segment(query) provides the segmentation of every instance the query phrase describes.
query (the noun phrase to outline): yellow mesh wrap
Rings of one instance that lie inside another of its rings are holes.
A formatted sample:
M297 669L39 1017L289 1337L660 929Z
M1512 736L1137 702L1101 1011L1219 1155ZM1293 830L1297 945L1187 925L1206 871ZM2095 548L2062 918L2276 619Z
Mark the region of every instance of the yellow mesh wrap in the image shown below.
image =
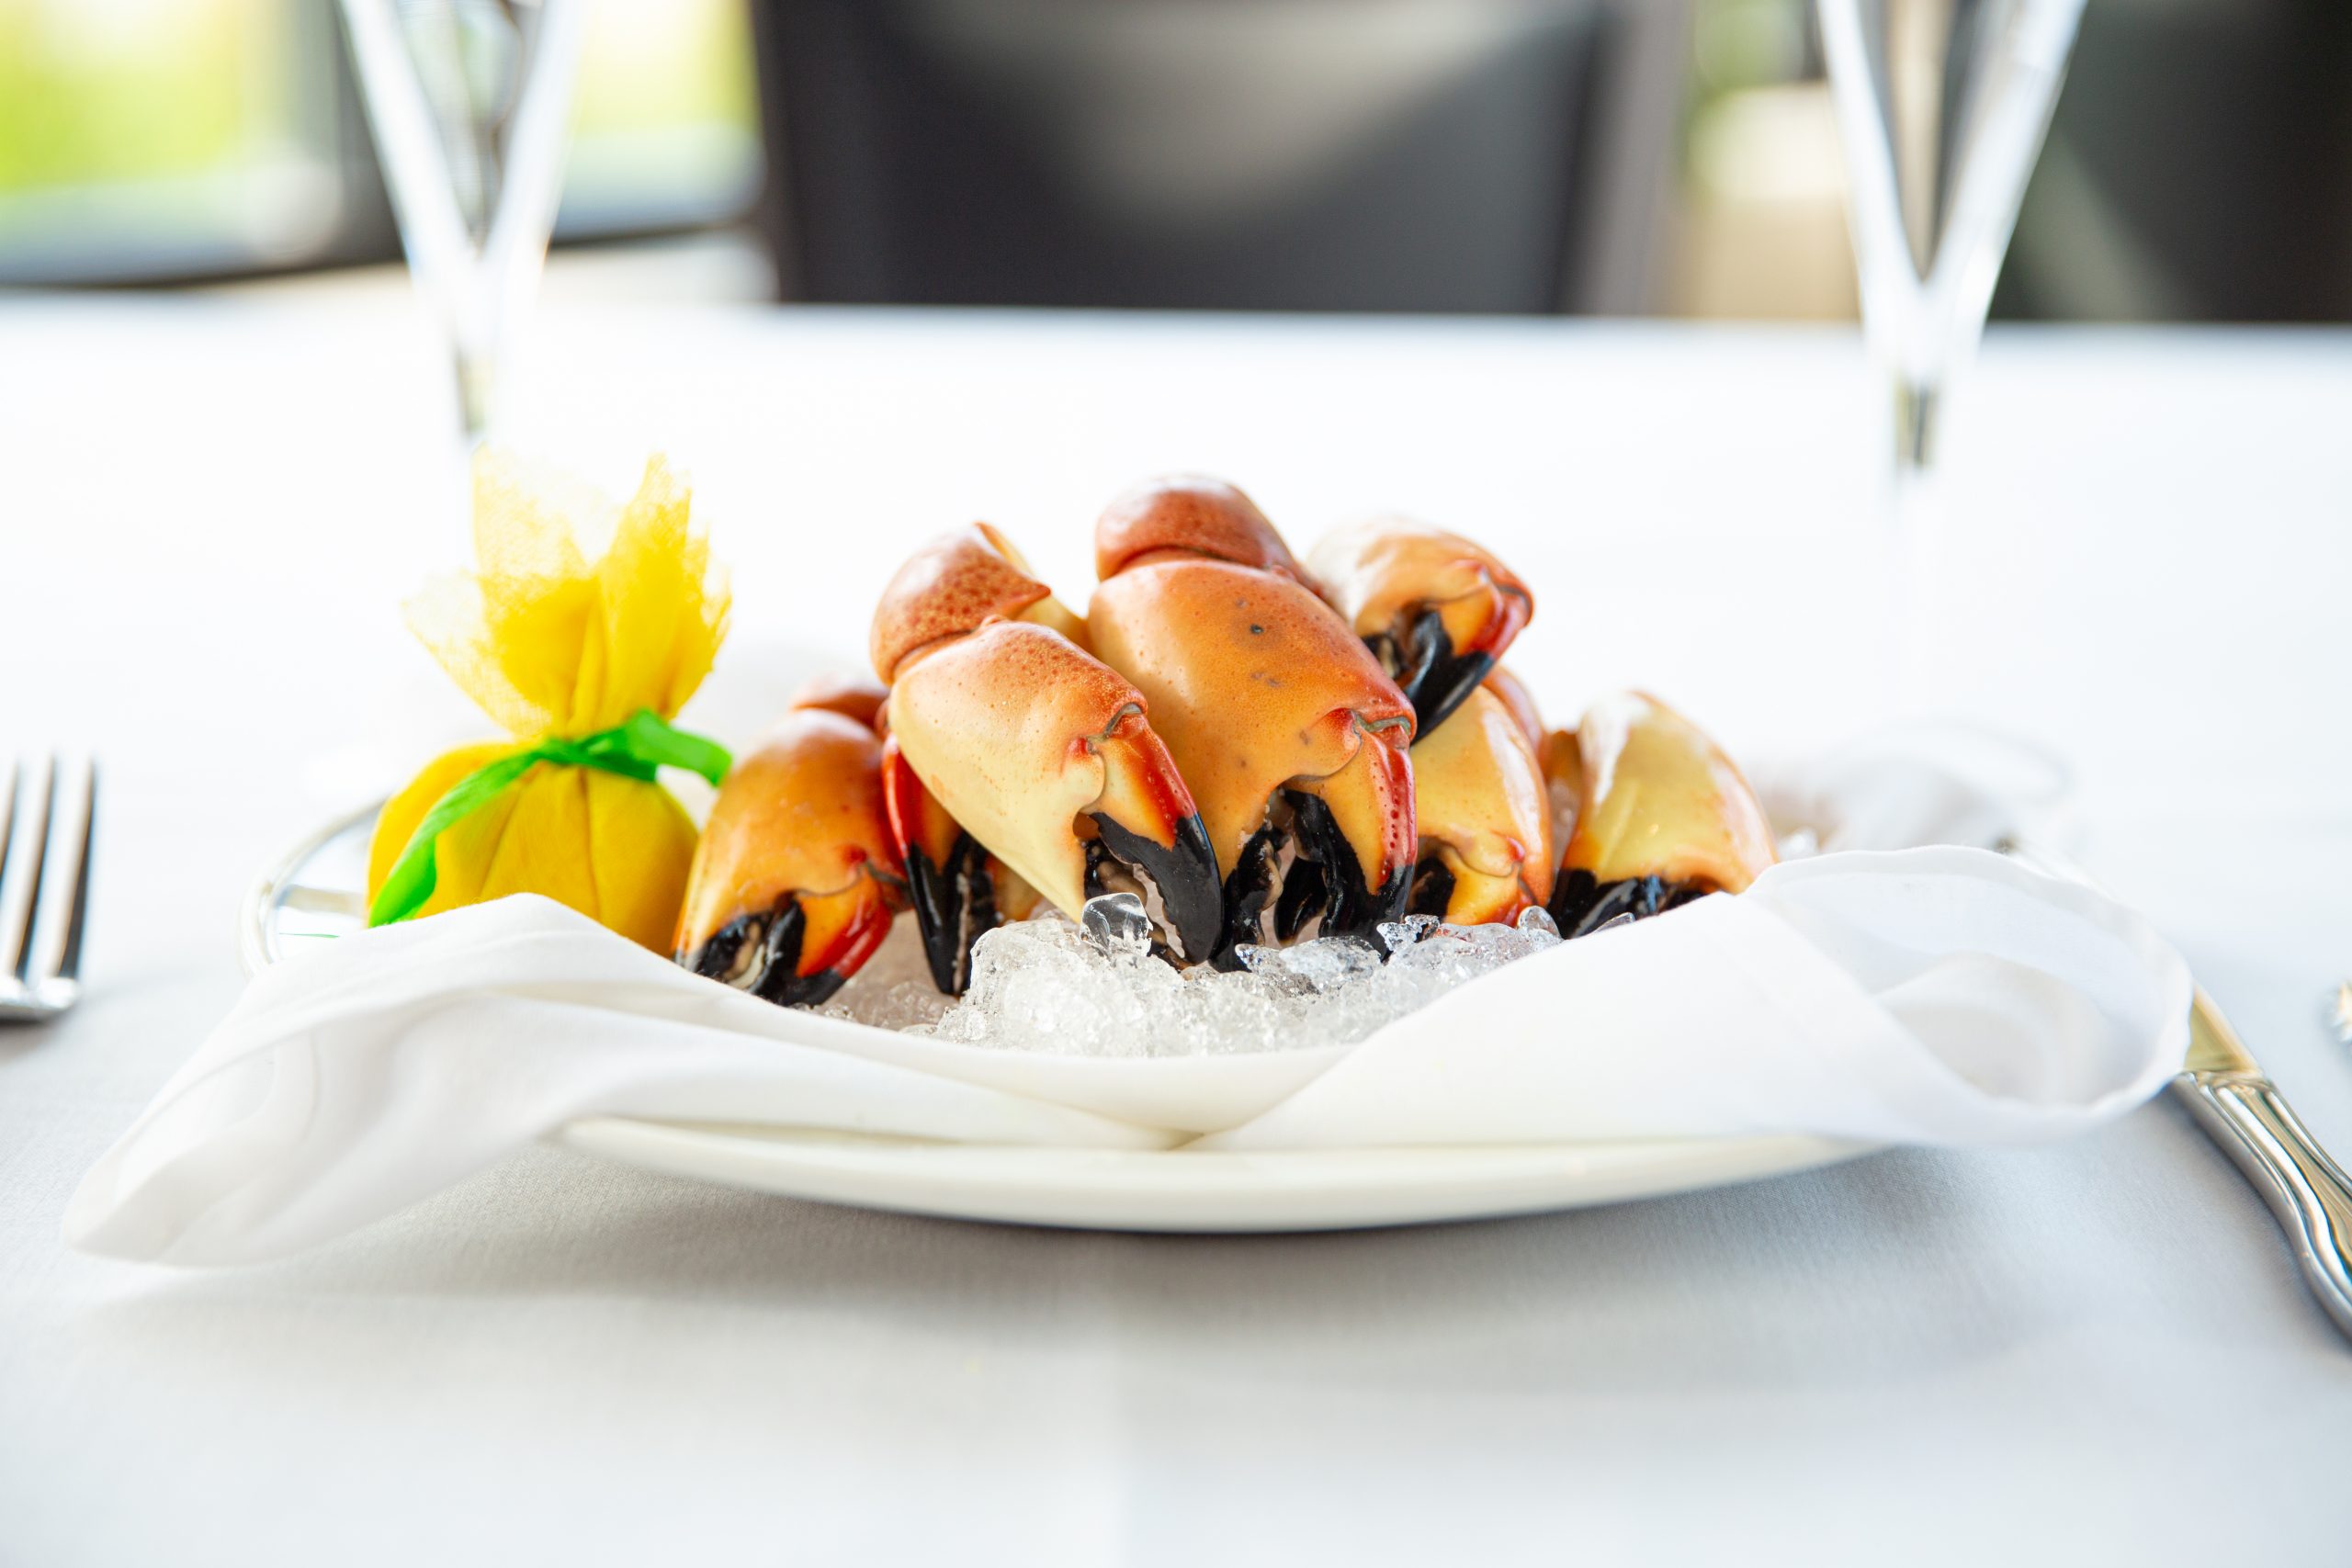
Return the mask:
M616 727L644 707L671 719L707 676L726 629L729 594L689 517L689 491L658 456L649 461L637 494L616 514L597 499L526 478L509 459L484 454L473 473L476 573L436 581L407 607L410 626L461 688L512 736L511 742L464 746L434 761L380 812L368 858L371 901L426 812L455 784L485 764L551 735L576 738ZM435 847L435 889L420 916L526 890L554 898L656 951L667 950L696 840L694 824L665 788L609 773L541 763L501 796L444 831ZM610 540L594 561L583 553L582 539L602 535Z

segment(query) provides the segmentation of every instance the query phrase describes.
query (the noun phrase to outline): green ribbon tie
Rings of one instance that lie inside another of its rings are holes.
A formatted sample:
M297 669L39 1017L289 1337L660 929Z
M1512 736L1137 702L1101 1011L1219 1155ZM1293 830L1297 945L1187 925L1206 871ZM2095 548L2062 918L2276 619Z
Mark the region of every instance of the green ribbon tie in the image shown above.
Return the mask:
M595 769L650 784L663 766L693 771L718 787L732 764L729 751L712 740L677 729L650 709L641 709L620 726L578 739L551 738L488 764L467 776L440 797L418 825L371 905L368 922L372 928L412 918L431 897L438 882L435 846L442 832L490 802L539 762Z

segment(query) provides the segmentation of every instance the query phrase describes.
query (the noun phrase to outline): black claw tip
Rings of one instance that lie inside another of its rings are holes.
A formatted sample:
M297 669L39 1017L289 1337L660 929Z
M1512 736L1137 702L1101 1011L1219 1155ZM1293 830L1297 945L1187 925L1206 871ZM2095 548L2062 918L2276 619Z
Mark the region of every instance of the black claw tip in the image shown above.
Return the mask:
M786 1006L813 1006L831 998L848 976L831 969L802 976L796 972L805 931L805 917L797 902L789 896L766 913L738 916L695 950L677 955L677 962L697 975L735 986L770 1001ZM756 948L746 972L742 951L748 943Z
M1484 652L1456 653L1442 617L1435 609L1424 609L1401 633L1375 643L1403 694L1416 710L1416 736L1426 737L1469 697L1495 666L1493 655Z
M1432 855L1422 863L1417 870L1408 902L1408 913L1428 915L1442 919L1451 902L1456 883L1454 875L1442 861Z
M1283 833L1270 824L1261 828L1246 842L1221 890L1222 928L1210 963L1220 971L1234 972L1242 968L1238 947L1261 942L1261 919L1267 901L1273 895L1274 869Z
M1377 890L1369 886L1353 850L1322 799L1297 790L1283 790L1281 799L1289 815L1286 826L1271 820L1250 838L1223 887L1223 928L1212 963L1226 971L1241 967L1237 948L1272 939L1284 944L1296 939L1320 916L1317 934L1375 942L1378 925L1403 918L1412 893L1413 867L1398 867ZM1285 841L1295 844L1295 852L1275 892L1276 871ZM1272 926L1265 919L1269 899L1273 901Z
M728 923L698 947L674 953L674 962L698 976L726 982L735 969L737 956L746 940L756 940L762 921L758 917L741 916Z
M1211 953L1219 941L1222 903L1214 852L1204 824L1196 812L1178 823L1171 846L1163 847L1148 837L1132 831L1103 813L1092 816L1102 849L1158 890L1165 926L1170 931L1187 961L1195 962Z
M1640 920L1663 913L1705 896L1706 888L1689 884L1670 883L1656 875L1600 883L1589 871L1579 869L1566 872L1559 877L1547 909L1565 940L1589 934L1612 920L1628 916Z
M1301 792L1289 792L1301 857L1319 864L1328 890L1321 933L1373 941L1378 925L1402 919L1409 897L1413 867L1400 865L1379 888L1370 887L1353 848L1322 799Z
M979 935L1001 923L987 852L968 832L959 833L944 866L935 864L919 849L910 848L905 855L910 898L928 965L936 987L945 995L961 996L969 984L972 947Z

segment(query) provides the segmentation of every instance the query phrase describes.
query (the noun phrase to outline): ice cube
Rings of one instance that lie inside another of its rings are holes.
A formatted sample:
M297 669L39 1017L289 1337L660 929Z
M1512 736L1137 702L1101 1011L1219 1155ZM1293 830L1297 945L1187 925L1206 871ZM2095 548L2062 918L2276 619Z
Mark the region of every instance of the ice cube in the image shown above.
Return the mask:
M1124 950L1148 951L1151 926L1141 897L1125 892L1099 896L1088 900L1081 911L1080 924L1101 952L1114 955Z

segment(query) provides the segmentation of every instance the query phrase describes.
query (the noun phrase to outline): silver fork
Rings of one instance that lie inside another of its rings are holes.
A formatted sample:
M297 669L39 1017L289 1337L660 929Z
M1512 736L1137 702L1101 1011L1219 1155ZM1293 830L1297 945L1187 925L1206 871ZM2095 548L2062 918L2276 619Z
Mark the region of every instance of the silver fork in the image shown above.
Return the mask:
M8 773L5 795L0 795L0 1023L50 1020L71 1009L81 997L79 978L95 823L96 770L90 759L53 756L17 761Z

